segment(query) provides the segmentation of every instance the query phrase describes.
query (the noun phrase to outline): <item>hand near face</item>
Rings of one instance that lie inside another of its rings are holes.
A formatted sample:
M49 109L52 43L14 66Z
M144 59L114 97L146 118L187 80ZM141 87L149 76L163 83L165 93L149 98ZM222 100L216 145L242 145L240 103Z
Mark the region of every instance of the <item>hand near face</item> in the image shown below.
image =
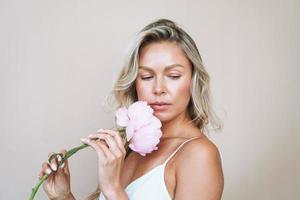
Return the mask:
M86 138L81 139L82 143L90 145L96 152L98 157L98 182L100 189L104 194L108 194L113 192L121 188L121 174L123 166L126 153L125 147L122 142L122 139L119 132L105 129L100 129L97 133L91 134Z

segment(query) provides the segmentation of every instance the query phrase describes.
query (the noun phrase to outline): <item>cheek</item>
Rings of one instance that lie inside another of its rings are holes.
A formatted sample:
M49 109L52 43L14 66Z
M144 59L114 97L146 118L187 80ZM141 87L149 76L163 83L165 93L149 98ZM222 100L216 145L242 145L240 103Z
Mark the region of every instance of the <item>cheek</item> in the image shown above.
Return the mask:
M184 81L179 85L177 85L176 90L177 95L182 98L189 98L190 94L190 83L191 85L190 81Z
M178 111L182 111L186 109L189 103L191 97L190 90L190 84L187 80L186 82L182 84L178 87L177 88L176 92L175 99L177 99L175 102L176 105L175 105Z
M137 94L138 100L146 100L147 98L147 94L151 94L149 92L149 87L147 87L147 85L139 83L137 80L135 85Z

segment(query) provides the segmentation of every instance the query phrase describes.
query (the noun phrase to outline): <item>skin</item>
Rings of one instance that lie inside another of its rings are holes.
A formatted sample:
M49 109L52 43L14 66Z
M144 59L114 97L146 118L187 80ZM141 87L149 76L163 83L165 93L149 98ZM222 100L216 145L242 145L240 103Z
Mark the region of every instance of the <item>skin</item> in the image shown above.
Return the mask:
M164 176L166 186L171 198L176 200L181 199L200 200L217 200L221 198L224 182L220 156L218 149L196 126L189 122L191 119L188 113L187 107L191 96L190 92L192 73L192 66L185 54L176 43L165 42L159 43L152 43L144 47L140 53L138 76L135 83L138 97L139 100L143 100L151 103L157 101L163 101L171 104L167 110L162 111L154 109L154 115L160 119L162 123L162 129L163 135L158 146L158 150L145 157L143 157L134 152L129 157L128 162L132 167L130 178L127 177L131 182L165 161L176 148L183 142L192 137L200 137L186 143L167 164ZM124 182L128 183L128 180Z
M60 159L62 158L58 157L54 159L49 163L45 161L42 165L42 170L39 175L39 179L40 178L46 173L51 173L51 174L45 182L44 181L43 188L50 200L51 199L72 199L73 195L71 194L70 183L70 174L68 164L68 160L66 160L62 166L58 168L57 167L57 163L62 160ZM59 152L64 154L65 156L66 151L67 150L63 149ZM51 154L50 152L48 156L52 155ZM55 172L55 176L53 175Z
M154 110L154 115L160 119L162 123L162 129L163 134L158 145L158 149L144 157L133 151L124 161L126 151L121 142L121 138L117 132L110 130L102 130L85 138L82 142L90 145L96 151L98 158L98 183L101 190L107 199L129 199L124 190L128 184L140 177L165 161L178 146L188 139L194 137L199 137L186 143L166 165L164 177L167 189L171 198L177 200L185 199L196 200L217 200L221 199L224 184L224 180L219 152L216 146L195 126L189 122L190 118L188 114L187 107L191 96L190 91L192 72L192 66L182 50L175 43L165 42L149 44L142 49L140 53L139 64L139 71L135 83L138 99L152 103L155 101L162 101L172 104L165 110ZM70 190L68 164L65 165L65 173L53 173L53 177L60 175L65 178L50 180L44 183L47 194L52 192L52 199L75 199ZM49 189L48 185L63 184L65 185L63 191L59 194L53 194L54 189ZM44 163L42 169L41 176L50 168L48 163ZM104 139L99 142L88 140L92 138ZM54 164L58 161L54 159Z

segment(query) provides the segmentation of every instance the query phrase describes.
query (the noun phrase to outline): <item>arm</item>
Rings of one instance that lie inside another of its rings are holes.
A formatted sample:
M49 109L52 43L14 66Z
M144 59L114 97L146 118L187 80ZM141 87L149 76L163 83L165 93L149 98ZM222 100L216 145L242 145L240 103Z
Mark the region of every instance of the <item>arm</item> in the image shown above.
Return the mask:
M193 200L220 200L223 191L224 181L220 157L219 152L217 148L211 141L207 140L195 140L191 142L191 144L187 145L179 159L179 163L176 170L176 177L177 183L174 198L176 200L182 200L186 199Z
M50 199L53 200L76 200L72 193L70 193L66 196L54 199Z
M97 154L98 158L98 185L107 200L129 200L129 199L125 191L121 186L121 176L125 158L126 152L122 139L119 132L106 129L99 129L96 134L91 134L86 138L81 139L82 142L89 145L94 148Z
M67 200L76 200L72 193L71 193Z
M105 198L108 200L129 200L129 198L126 192L120 187L117 188L119 189L114 190L110 193L107 194L107 195L104 193Z

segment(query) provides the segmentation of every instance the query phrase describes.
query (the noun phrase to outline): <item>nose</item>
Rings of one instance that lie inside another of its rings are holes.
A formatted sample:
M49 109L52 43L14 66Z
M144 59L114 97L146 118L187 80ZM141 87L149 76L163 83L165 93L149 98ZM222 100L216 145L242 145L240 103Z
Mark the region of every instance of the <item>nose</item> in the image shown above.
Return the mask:
M166 91L165 84L163 79L158 77L155 81L153 91L154 89L154 94L156 95L160 95L166 93Z

